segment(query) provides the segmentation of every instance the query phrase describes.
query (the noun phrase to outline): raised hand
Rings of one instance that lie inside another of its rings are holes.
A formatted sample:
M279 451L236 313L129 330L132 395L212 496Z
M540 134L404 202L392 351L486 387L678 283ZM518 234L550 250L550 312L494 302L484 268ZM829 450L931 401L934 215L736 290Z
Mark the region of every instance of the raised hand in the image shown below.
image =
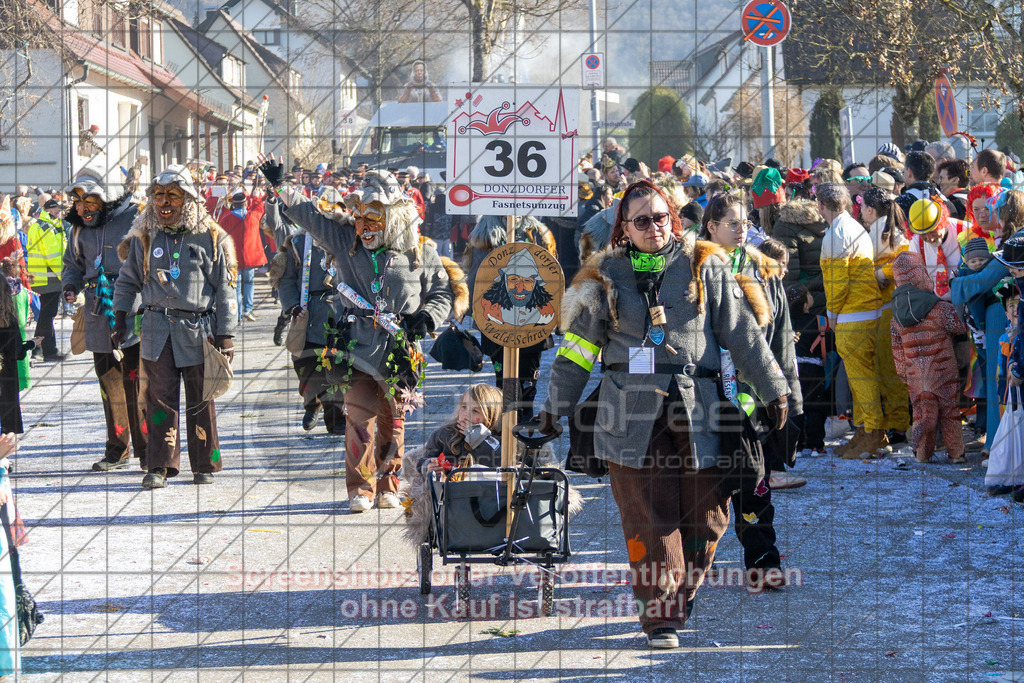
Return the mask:
M283 183L285 173L283 161L275 159L273 153L266 157L261 153L258 157L259 165L259 169L271 186L278 187Z

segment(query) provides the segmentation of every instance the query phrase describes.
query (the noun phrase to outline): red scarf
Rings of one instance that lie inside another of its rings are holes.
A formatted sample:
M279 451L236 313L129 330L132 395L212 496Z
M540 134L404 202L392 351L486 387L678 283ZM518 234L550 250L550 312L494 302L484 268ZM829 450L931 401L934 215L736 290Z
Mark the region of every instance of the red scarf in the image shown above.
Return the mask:
M948 294L950 290L949 283L949 271L947 259L943 246L944 239L937 244L937 266L941 266L941 269L936 268L935 279L935 294L940 297ZM924 258L924 244L923 237L918 234L919 246L919 251Z

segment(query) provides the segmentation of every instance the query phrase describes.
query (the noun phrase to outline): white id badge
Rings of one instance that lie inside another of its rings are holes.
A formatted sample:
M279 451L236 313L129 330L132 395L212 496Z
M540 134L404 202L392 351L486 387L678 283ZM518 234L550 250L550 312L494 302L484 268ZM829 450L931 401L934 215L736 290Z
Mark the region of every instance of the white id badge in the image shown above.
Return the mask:
M653 374L655 367L654 347L629 347L629 374Z

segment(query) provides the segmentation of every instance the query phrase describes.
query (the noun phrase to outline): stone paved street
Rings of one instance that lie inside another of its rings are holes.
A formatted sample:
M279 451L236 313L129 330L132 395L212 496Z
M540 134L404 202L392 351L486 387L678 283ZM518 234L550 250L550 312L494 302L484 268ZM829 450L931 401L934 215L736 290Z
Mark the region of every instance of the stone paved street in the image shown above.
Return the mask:
M195 487L186 471L164 490L144 491L139 470L94 473L89 466L102 455L103 423L91 358L80 356L33 368L34 387L22 397L26 426L13 477L17 501L30 535L21 555L27 583L47 617L23 652L24 680L397 681L501 680L728 681L975 681L1012 680L1024 670L1024 507L985 494L977 455L964 466L894 457L872 462L803 458L796 472L810 480L806 488L776 493L778 542L796 584L779 593L751 595L743 586L704 586L678 651L650 651L639 631L626 578L626 547L607 483L571 476L585 498L584 512L571 521L572 562L561 567L554 617L537 617L535 574L474 565L473 618L455 619L452 568L435 563L435 592L425 600L418 591L415 552L403 539L401 509L349 515L345 493L343 438L300 430L301 406L287 352L270 341L276 312L260 277L256 322L240 327L234 387L217 405L225 470L212 486ZM418 443L449 414L464 386L493 375L444 372L433 365L426 381L427 404L409 423L407 443ZM731 530L720 546L716 565L722 584L742 566L740 549ZM60 320L65 349L71 321Z

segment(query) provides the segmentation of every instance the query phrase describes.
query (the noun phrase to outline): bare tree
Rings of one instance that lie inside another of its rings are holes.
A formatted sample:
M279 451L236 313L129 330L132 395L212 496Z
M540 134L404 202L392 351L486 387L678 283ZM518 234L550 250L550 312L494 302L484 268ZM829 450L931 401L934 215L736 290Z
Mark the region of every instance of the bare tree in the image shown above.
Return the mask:
M517 26L516 22L522 21L528 36L535 37L540 26L561 12L580 9L583 4L582 0L449 0L457 7L461 6L466 12L472 40L472 82L485 82L489 77L489 58L508 32Z
M1019 0L939 0L944 10L956 19L964 32L957 36L957 42L971 43L978 47L973 53L976 61L976 75L983 75L990 88L988 105L995 104L1008 94L1024 135L1024 41L1024 7Z
M790 6L795 25L787 46L787 65L791 64L791 56L798 55L806 68L821 74L821 82L837 85L869 84L893 88L893 138L901 144L917 136L917 127L922 108L932 95L935 78L945 69L955 76L973 63L980 51L977 42L964 39L970 29L962 18L948 9L956 0L890 0L884 3L868 3L857 0L793 0ZM982 0L966 0L981 5L988 5Z
M713 161L723 158L736 148L730 131L723 125L716 126L714 122L705 120L693 115L691 122L693 137L694 152L698 159Z
M401 0L306 0L300 26L318 38L312 49L324 56L337 57L339 53L344 56L355 74L367 82L368 103L375 109L387 98L386 90L397 88L403 83L414 61L433 54L443 54L446 49L433 38L452 20L443 12L429 11L427 3L412 3Z
M727 102L724 108L730 116L719 126L733 148L740 150L744 158L761 160L766 156L761 137L762 124L761 101L761 90L759 76L755 74L746 81ZM798 89L783 83L775 83L773 91L776 143L773 156L787 166L798 164L808 135L808 121L803 109L802 97Z

